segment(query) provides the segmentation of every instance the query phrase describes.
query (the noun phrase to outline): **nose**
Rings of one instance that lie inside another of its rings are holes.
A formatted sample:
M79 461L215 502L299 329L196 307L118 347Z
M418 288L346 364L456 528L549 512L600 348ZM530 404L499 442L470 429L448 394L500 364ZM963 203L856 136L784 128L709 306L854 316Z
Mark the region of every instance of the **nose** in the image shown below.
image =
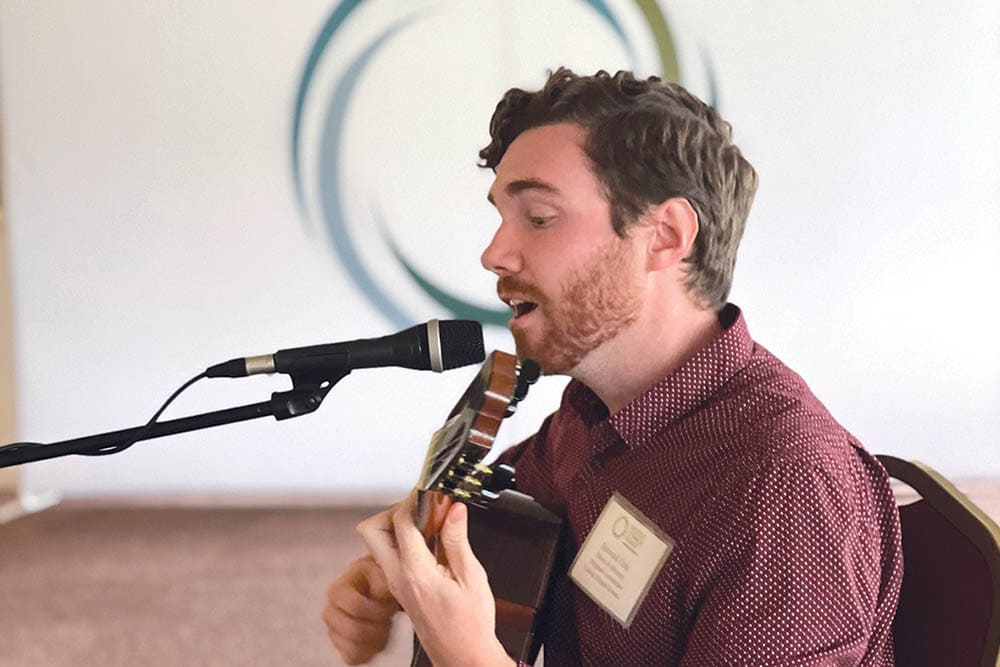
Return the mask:
M512 225L501 222L491 241L481 255L481 263L484 268L499 276L514 274L520 271L522 267L522 259L518 243Z

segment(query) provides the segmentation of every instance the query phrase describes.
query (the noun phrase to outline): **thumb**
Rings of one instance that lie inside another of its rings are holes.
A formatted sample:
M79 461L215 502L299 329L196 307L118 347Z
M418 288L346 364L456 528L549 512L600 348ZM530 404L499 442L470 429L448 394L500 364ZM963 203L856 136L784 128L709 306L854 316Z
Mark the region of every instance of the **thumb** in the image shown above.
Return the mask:
M482 576L483 570L472 550L468 538L468 509L463 503L457 502L452 505L447 514L439 535L439 542L443 548L445 557L449 567L459 581L464 583L477 576Z

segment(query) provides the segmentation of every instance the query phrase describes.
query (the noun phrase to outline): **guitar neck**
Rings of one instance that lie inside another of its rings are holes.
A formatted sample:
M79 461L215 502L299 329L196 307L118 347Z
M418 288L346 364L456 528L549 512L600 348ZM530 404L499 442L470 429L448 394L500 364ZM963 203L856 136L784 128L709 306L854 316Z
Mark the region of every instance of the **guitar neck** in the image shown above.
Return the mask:
M513 355L494 351L441 427L432 437L417 486L418 499L414 520L432 549L449 508L456 500L466 502L470 510L469 535L473 550L486 569L497 603L497 637L511 656L521 659L537 652L534 623L544 592L550 566L554 557L559 521L527 497L513 491L514 470L502 464L494 469L482 465L482 460L491 448L501 421L512 413L540 372L534 361L519 364ZM500 546L496 537L514 527L535 526L523 544L519 543L515 550L523 557L510 559L510 545ZM430 662L416 638L412 667L429 667ZM506 572L496 557L508 565L517 561L516 569ZM444 554L436 549L440 562Z

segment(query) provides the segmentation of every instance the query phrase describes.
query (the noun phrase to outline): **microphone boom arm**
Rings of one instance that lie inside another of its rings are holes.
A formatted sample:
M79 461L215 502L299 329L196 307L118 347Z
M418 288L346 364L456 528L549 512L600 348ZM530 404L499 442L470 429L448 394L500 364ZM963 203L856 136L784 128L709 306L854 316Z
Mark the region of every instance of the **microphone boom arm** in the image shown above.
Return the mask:
M327 394L333 386L351 372L349 368L332 374L328 369L320 376L293 374L293 390L272 393L270 400L236 407L213 411L127 429L82 437L69 440L42 444L23 444L17 443L0 447L0 468L74 454L84 454L108 447L116 447L126 444L264 417L273 416L277 420L284 420L311 413L318 409Z

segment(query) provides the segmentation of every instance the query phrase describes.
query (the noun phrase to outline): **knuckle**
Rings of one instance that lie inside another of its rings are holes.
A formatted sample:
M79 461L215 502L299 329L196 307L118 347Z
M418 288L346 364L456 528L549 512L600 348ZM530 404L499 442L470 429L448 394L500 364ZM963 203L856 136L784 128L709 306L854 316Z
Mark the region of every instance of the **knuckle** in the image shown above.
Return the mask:
M326 598L329 605L335 602L338 598L342 596L342 585L341 580L338 579L330 583L326 592Z

